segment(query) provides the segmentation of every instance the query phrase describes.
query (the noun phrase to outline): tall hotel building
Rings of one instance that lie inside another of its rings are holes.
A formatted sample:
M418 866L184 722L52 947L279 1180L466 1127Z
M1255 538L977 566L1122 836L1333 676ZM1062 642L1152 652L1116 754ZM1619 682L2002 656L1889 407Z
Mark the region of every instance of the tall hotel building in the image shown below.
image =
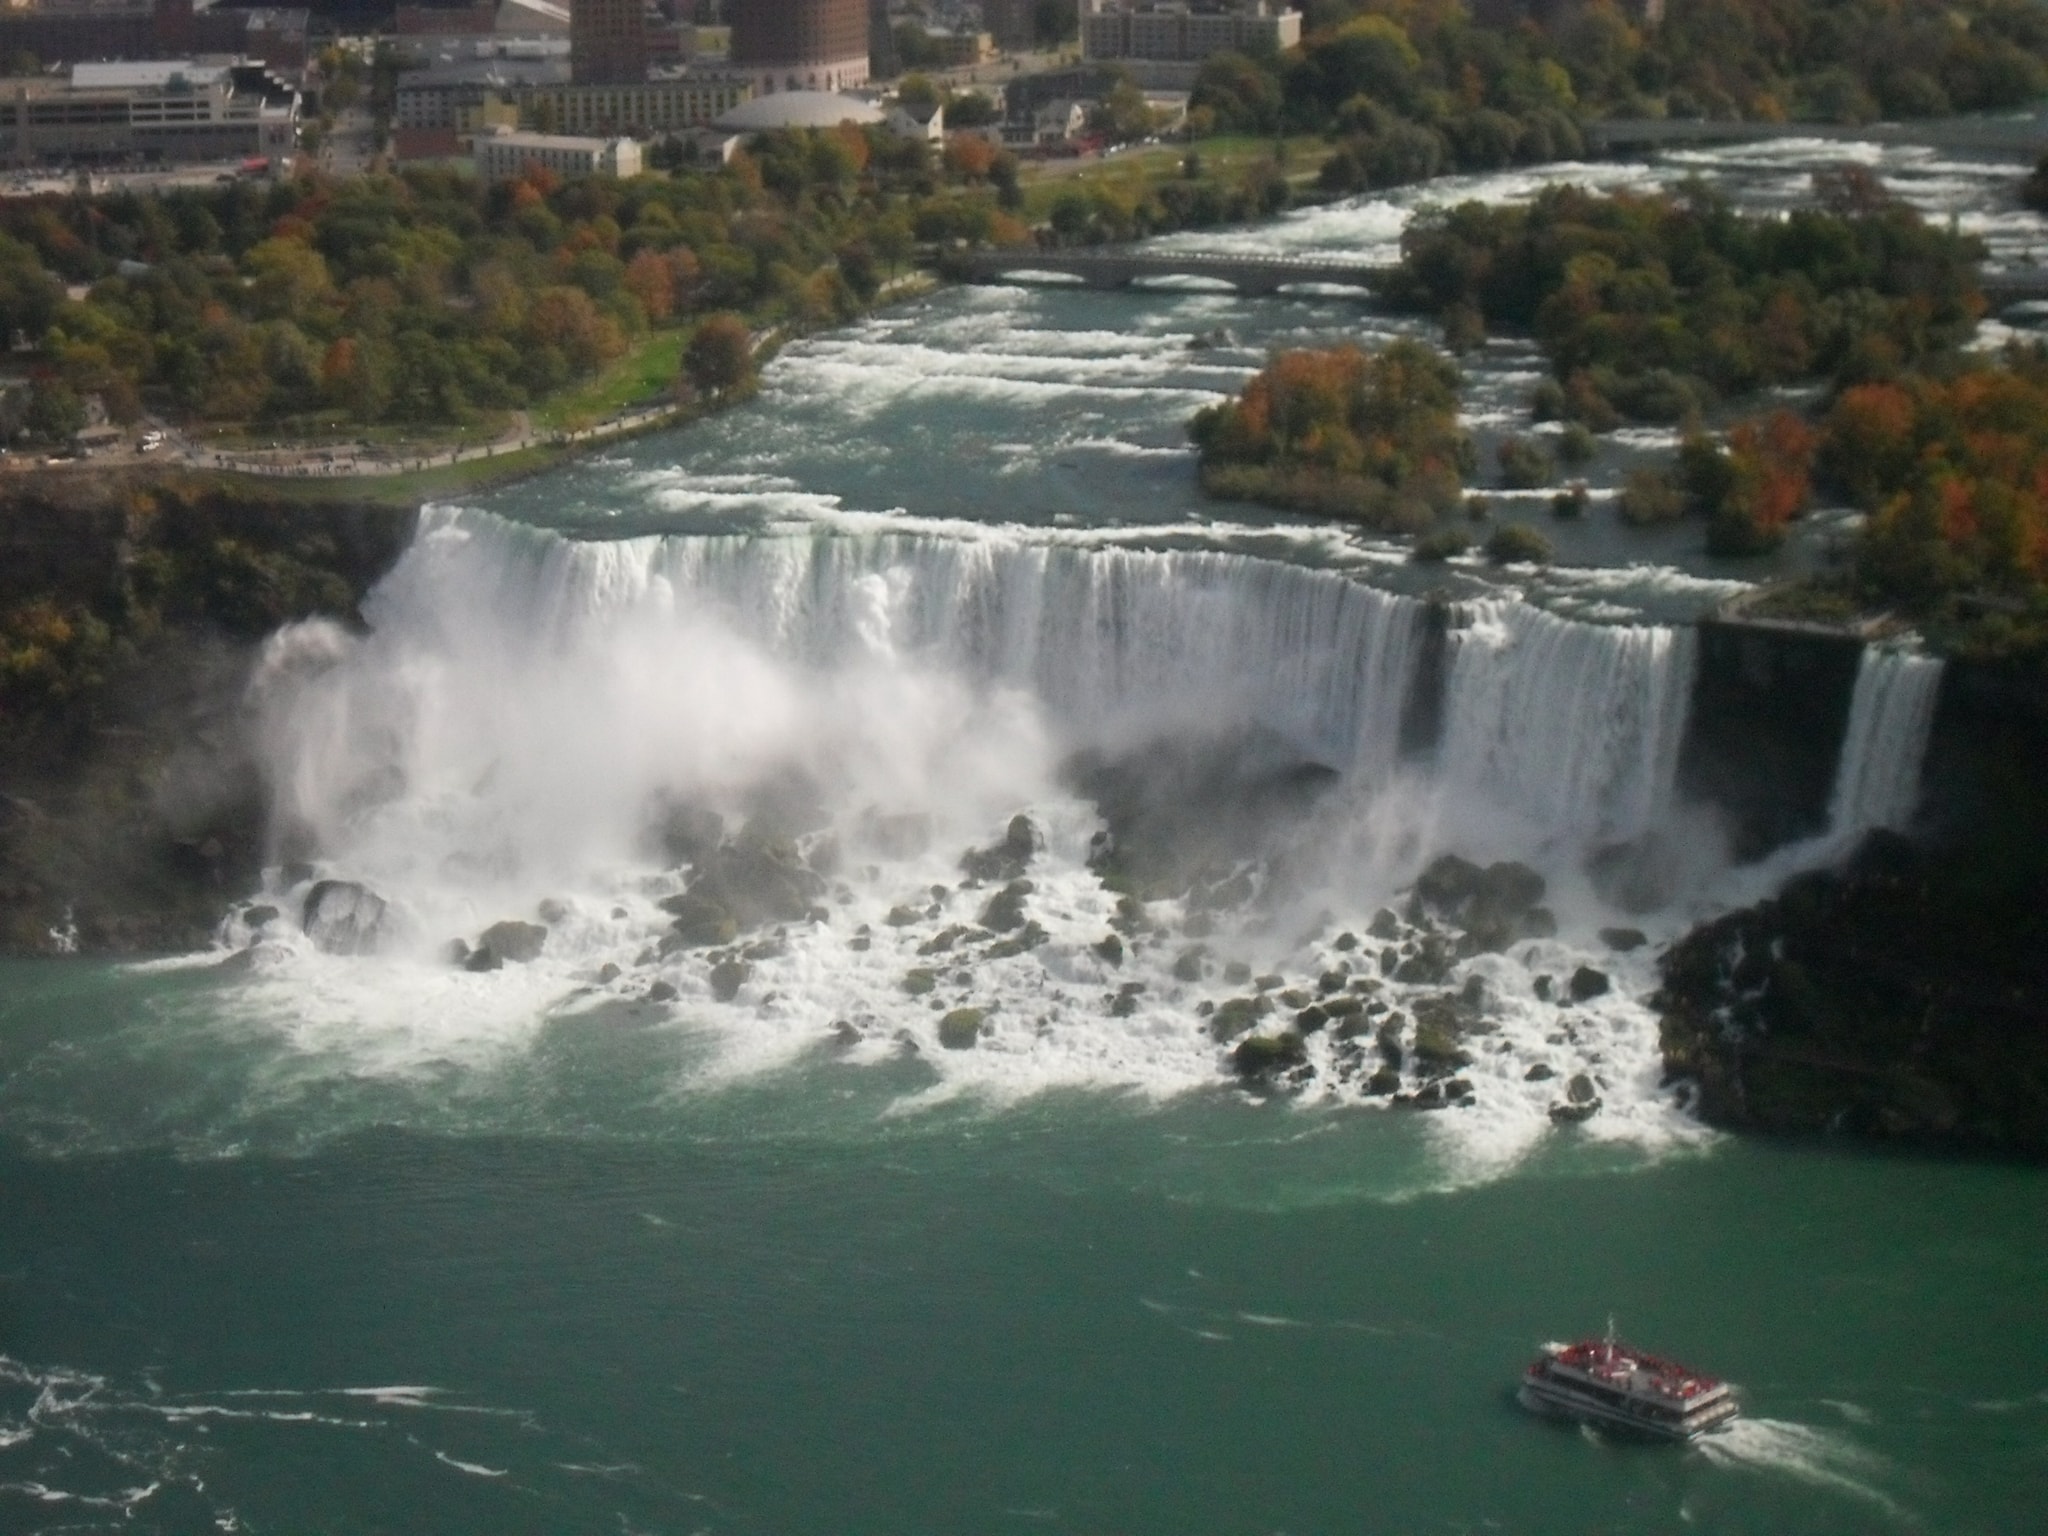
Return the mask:
M791 90L838 92L865 84L869 75L869 0L728 0L727 14L731 24L730 74L746 81L759 94Z
M643 83L647 78L648 54L643 0L570 0L571 79L576 84L614 85Z

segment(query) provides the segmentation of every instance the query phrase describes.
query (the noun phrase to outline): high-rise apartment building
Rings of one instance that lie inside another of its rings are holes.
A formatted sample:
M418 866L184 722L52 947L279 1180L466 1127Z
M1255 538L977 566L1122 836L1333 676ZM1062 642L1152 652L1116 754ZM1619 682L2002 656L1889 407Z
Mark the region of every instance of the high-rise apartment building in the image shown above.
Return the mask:
M842 91L865 83L869 75L869 0L728 0L727 11L732 30L729 72L746 80L759 94L791 90Z
M571 63L572 79L577 84L637 84L647 78L648 56L644 0L572 0L570 18Z

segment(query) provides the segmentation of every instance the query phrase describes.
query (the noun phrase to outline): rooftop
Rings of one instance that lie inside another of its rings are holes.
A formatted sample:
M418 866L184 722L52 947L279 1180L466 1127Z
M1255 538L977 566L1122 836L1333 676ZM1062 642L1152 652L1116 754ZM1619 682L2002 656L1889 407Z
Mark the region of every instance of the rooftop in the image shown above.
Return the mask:
M714 127L731 132L754 133L789 128L830 128L845 122L864 124L881 122L885 114L872 102L837 93L810 91L789 91L754 97L739 104L715 120Z

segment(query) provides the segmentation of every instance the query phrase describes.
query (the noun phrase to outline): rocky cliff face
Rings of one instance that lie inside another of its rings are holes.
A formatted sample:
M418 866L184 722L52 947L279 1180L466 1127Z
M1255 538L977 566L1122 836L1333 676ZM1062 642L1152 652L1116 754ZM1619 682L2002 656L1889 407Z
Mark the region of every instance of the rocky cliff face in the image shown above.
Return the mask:
M1664 956L1663 1047L1669 1070L1698 1082L1702 1117L1730 1128L1794 1132L1841 1132L2048 1158L2048 734L2048 681L2029 669L1951 663L1944 680L1924 772L1920 814L1913 838L1873 833L1840 869L1792 880L1777 897L1698 928Z
M345 618L410 536L411 512L373 506L276 504L203 483L147 484L119 477L83 477L0 493L0 951L147 953L184 949L204 941L230 898L252 886L263 852L265 804L244 736L243 691L256 643L275 625L319 612Z

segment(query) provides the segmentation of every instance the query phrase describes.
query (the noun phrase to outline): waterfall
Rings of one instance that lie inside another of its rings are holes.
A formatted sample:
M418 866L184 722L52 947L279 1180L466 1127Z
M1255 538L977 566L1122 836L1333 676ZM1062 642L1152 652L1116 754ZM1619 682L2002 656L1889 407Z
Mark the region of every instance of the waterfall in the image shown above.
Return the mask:
M1498 599L1461 605L1453 633L1439 771L1446 780L1471 787L1551 830L1595 842L1622 842L1648 831L1670 804L1693 680L1695 643L1691 629L1641 625L1594 625L1564 620L1517 602Z
M272 782L285 818L388 882L568 877L589 860L627 860L650 801L668 794L730 802L792 766L828 788L835 807L928 811L965 825L1043 796L1068 752L1137 750L1160 738L1266 733L1370 793L1394 772L1409 693L1422 685L1426 605L1335 572L1222 552L1142 551L992 529L970 537L823 534L573 540L476 512L429 509L415 545L365 606L372 633L358 639L313 626L279 637L267 705ZM1448 643L1437 777L1446 808L1497 806L1551 839L1594 844L1638 836L1667 808L1691 683L1693 643L1686 629L1571 623L1506 597L1462 605Z
M1935 710L1942 670L1940 660L1904 651L1869 646L1862 653L1842 743L1830 806L1830 829L1837 835L1855 834L1871 828L1903 828L1911 823L1918 804L1921 770Z
M911 535L791 537L736 536L580 542L520 527L481 514L430 509L417 547L370 605L371 623L411 632L447 628L451 606L516 658L575 648L641 614L715 619L780 661L824 674L857 658L883 665L931 667L1027 692L1048 708L1073 745L1129 745L1161 732L1261 725L1343 771L1375 775L1392 765L1425 606L1331 572L1216 552L1148 552L993 536L972 540Z

